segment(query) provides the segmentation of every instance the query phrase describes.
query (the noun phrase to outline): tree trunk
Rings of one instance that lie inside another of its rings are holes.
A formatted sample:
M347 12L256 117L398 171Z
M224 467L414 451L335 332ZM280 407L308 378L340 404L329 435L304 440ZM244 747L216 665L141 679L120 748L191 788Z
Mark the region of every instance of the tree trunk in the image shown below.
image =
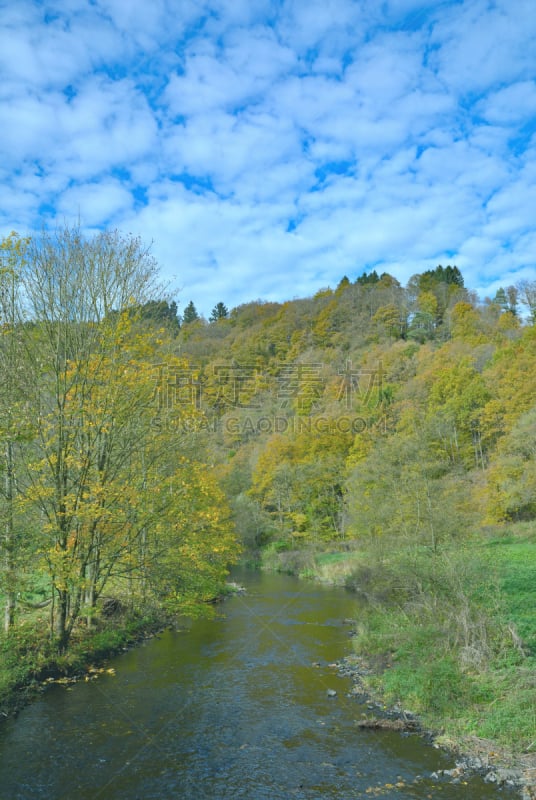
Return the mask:
M14 471L12 442L8 441L6 445L5 458L6 471L5 480L6 518L4 536L4 559L6 594L4 613L4 630L7 634L14 625L16 600L15 581L14 546L13 500L14 496Z
M58 599L56 604L54 620L54 634L58 650L61 654L66 650L69 636L67 628L67 624L69 605L69 591L62 589L56 589Z

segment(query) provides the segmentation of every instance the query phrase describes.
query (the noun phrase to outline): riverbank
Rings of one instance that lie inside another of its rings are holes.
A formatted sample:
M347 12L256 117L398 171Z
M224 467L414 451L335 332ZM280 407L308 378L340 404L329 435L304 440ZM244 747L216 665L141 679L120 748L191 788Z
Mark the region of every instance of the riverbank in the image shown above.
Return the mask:
M75 634L68 652L61 655L54 651L46 632L46 619L40 627L33 618L32 625L18 627L12 636L0 640L0 720L13 716L53 683L70 683L86 679L95 679L103 670L103 664L114 655L127 650L144 640L153 636L165 629L170 623L167 617L154 611L151 615L124 616L109 622L107 627L93 631L81 628Z
M335 664L340 675L351 679L353 685L350 694L367 706L369 712L356 723L359 728L365 730L389 730L404 733L418 733L434 747L448 752L454 760L454 766L450 769L437 771L431 776L439 782L445 780L459 783L472 774L478 774L489 784L501 787L510 787L518 790L522 800L536 800L536 755L516 753L494 741L468 735L451 739L435 727L430 727L432 720L423 715L419 715L397 703L389 705L389 699L382 690L381 671L364 658L357 656L351 656L341 660Z
M155 607L149 612L127 612L117 600L108 604L108 619L101 619L95 628L91 630L80 623L73 634L69 649L63 654L59 654L50 642L47 613L44 609L29 614L9 637L0 639L0 721L14 715L49 686L55 683L74 683L80 680L94 680L105 671L103 665L116 654L123 652L177 624L177 618ZM245 593L244 587L229 581L206 606L214 605L231 595Z
M454 779L465 770L475 769L489 776L489 782L516 784L525 800L536 798L536 549L536 526L530 522L476 533L469 542L436 552L403 548L395 541L358 542L335 551L270 551L264 565L326 583L343 585L356 594L356 614L354 644L356 689L368 696L381 720L391 713L398 726L411 714L411 725L418 724L436 745L449 749L457 763Z

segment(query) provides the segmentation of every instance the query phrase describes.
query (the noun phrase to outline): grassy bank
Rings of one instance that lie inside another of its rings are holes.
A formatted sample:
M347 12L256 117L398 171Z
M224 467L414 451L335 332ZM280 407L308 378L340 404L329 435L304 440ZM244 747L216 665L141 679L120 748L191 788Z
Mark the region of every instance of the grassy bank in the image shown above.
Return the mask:
M381 694L387 704L398 704L419 714L426 728L439 732L452 741L460 743L474 736L495 741L497 746L528 754L536 754L536 524L523 523L481 533L460 545L434 553L426 549L404 548L392 542L357 544L347 552L269 553L265 563L307 577L345 585L357 594L355 650L372 668L371 689Z
M0 638L0 715L5 718L20 709L28 700L32 699L48 680L83 674L88 668L164 627L166 623L165 617L156 610L149 613L121 614L101 627L91 631L81 625L74 635L69 650L64 654L59 654L51 642L48 633L47 619L44 612L27 614L25 618L9 636Z

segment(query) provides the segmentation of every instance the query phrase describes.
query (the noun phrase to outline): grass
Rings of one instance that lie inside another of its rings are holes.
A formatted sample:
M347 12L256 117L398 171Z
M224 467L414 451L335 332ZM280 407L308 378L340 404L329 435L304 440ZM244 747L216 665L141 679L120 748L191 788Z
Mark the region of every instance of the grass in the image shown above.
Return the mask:
M369 601L363 605L355 645L357 653L383 666L373 683L388 703L398 703L420 714L426 726L455 738L469 735L487 738L518 752L534 750L536 737L536 525L525 523L504 528L499 539L481 538L462 550L448 552L436 559L426 558L423 553L392 552L387 563L376 560L372 550L366 566L358 565L348 581Z
M339 585L355 590L361 602L355 648L376 670L369 683L387 704L398 704L419 714L425 726L461 743L467 736L489 739L511 750L533 752L536 745L536 523L521 523L482 533L434 557L427 548L401 549L397 543L377 549L373 542L359 544L359 550L290 550L276 542L263 555L264 567Z
M80 627L73 636L69 650L60 656L52 645L48 636L46 612L41 612L41 625L34 611L25 616L9 636L0 636L0 713L7 715L17 710L34 695L46 677L72 676L83 672L87 666L97 663L147 634L161 628L164 620L156 614L123 616L107 623L106 628L90 631Z
M337 551L321 549L322 545L307 545L298 549L285 540L272 542L263 549L261 556L260 569L294 575L304 579L311 579L334 585L344 585L360 557L360 553L356 551Z
M532 654L536 654L536 526L524 523L507 527L504 537L488 542L486 548L491 555L496 566L504 599L505 621L512 623L523 642Z

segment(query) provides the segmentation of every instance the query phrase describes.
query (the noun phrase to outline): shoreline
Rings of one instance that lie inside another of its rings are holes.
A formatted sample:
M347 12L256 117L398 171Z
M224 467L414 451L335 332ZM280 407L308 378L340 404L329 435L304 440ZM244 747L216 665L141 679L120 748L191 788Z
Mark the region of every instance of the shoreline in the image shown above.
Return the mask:
M164 614L147 619L138 621L134 618L125 618L122 625L118 620L115 626L104 629L98 633L107 632L118 637L117 641L94 648L95 641L90 634L82 638L65 654L63 663L58 655L54 654L40 664L37 670L28 669L27 674L23 680L4 693L0 700L0 723L14 717L48 688L55 684L72 684L82 681L93 680L106 671L104 667L108 660L139 645L144 641L151 639L171 628L177 628L180 619ZM228 595L245 593L245 588L232 581L225 583L224 590L211 601L212 605L223 602Z
M400 661L392 663L391 650L372 638L372 649L369 642L360 640L368 629L355 618L342 623L354 625L352 636L357 643L357 652L336 663L341 674L351 678L354 685L353 693L362 697L364 704L374 706L370 718L361 722L363 728L387 728L405 733L419 733L436 748L442 750L455 760L455 767L446 777L457 781L463 773L467 775L478 773L492 785L508 787L524 800L536 800L536 731L523 729L524 741L512 734L511 719L505 718L504 723L509 733L503 745L492 733L488 739L477 735L475 721L478 710L476 704L464 710L453 693L455 702L434 710L428 710L424 700L414 712L410 698L415 692L406 692L414 684L406 662L404 679L398 683L398 691L392 688L396 683L396 672L390 672L391 665L399 670ZM325 558L321 551L306 561L300 550L293 553L293 559L285 552L285 559L273 557L260 568L285 572L301 579L336 586L344 586L354 594L359 586L353 578L355 563L348 554L332 549ZM498 693L487 699L488 706L503 702L503 696ZM530 713L533 708L530 702L534 695L528 694L526 710ZM501 621L490 616L490 623L496 625ZM418 650L415 646L413 656L418 659ZM422 658L426 664L427 653L423 651ZM520 591L519 595L524 601L527 597ZM511 563L516 564L515 558L511 558ZM518 540L524 544L523 536ZM503 563L510 563L505 557Z
M131 630L126 620L124 628L119 626L113 629L120 637L118 642L93 650L91 637L80 640L77 647L68 652L68 661L58 664L58 656L53 656L42 663L36 671L29 670L26 679L6 692L0 700L0 723L14 718L27 706L39 697L47 688L56 684L73 684L81 681L94 680L107 671L104 667L108 660L139 645L146 640L152 639L170 627L171 623L167 620L152 619Z
M444 752L455 759L455 767L432 774L433 778L458 782L465 775L478 774L491 784L516 790L522 800L536 800L536 755L525 754L526 764L522 762L523 754L512 753L496 742L469 736L454 740L429 727L419 715L397 704L386 704L380 688L371 684L371 679L381 677L383 670L372 666L365 656L349 655L328 665L337 669L339 676L352 679L352 688L347 696L358 699L370 708L370 714L358 721L357 726L362 729L377 730L381 729L419 735L431 746ZM144 641L154 638L173 625L169 619L146 620L133 630L128 628L128 622L113 629L120 637L119 642L91 651L91 638L79 641L79 648L70 652L73 662L60 665L53 659L41 665L37 674L27 676L28 680L6 693L0 701L0 723L14 718L50 686L57 684L72 684L82 681L94 680L107 671L104 666L110 658L133 649ZM237 584L230 584L231 593L241 594L246 590ZM216 601L224 600L226 595L222 594ZM341 624L348 624L349 620L343 620Z
M433 747L444 751L455 759L455 766L451 769L432 773L432 777L438 780L446 778L452 782L458 782L465 776L478 773L487 783L500 787L507 787L516 791L522 800L536 800L536 754L526 756L526 763L522 762L522 754L514 754L491 740L480 739L475 736L468 736L455 741L428 727L419 715L396 704L386 705L380 691L371 685L370 678L381 676L381 671L372 668L366 658L351 654L333 663L339 675L352 679L352 688L349 695L357 698L371 708L370 714L358 721L357 726L362 729L400 731L419 735Z

